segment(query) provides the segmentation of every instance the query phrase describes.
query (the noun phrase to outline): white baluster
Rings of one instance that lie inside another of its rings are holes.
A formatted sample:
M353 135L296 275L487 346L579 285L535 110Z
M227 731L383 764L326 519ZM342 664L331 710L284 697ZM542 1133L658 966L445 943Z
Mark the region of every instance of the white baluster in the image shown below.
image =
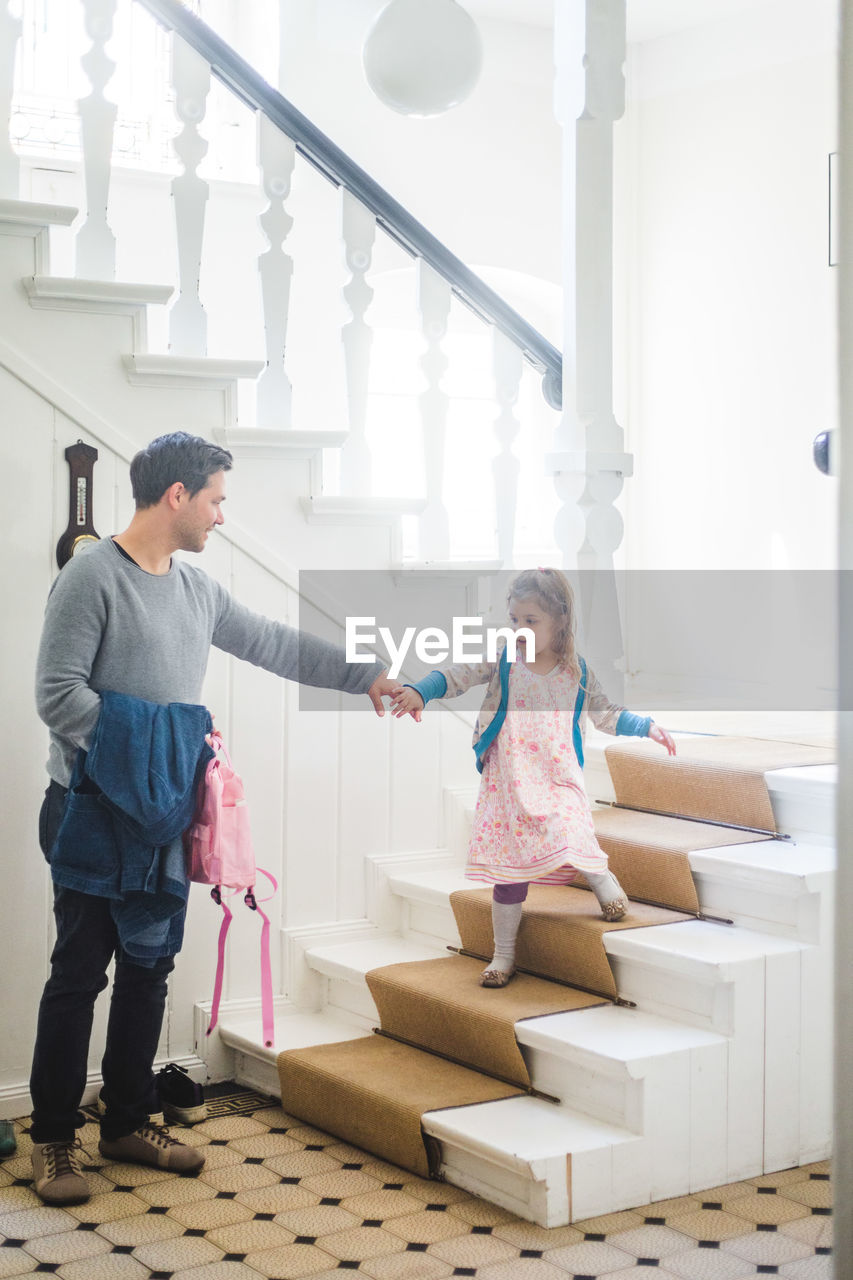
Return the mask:
M172 43L172 75L175 94L175 111L184 126L172 144L183 165L183 173L172 181L177 238L179 298L170 311L170 351L176 355L205 356L207 348L207 317L199 297L199 286L208 183L197 175L197 170L209 147L198 128L205 114L211 75L209 64L176 34Z
M372 341L372 331L364 317L374 292L365 279L371 264L376 225L375 216L349 192L342 188L342 222L346 261L351 277L343 292L353 318L342 328L347 391L349 435L341 455L341 492L348 495L369 496L372 491L372 459L366 436L367 401Z
M448 361L441 344L446 334L451 302L451 286L421 259L418 264L418 304L422 320L422 331L428 346L420 362L427 379L427 388L419 397L424 446L427 504L420 521L421 559L427 561L442 561L449 559L449 521L443 498L443 483L446 431L449 399L440 386Z
M568 0L555 11L555 45L558 63L556 101L564 137L563 156L565 193L564 318L565 322L563 412L555 443L562 456L553 459L558 491L564 505L558 516L557 536L570 564L579 556L585 567L609 565L622 537L622 519L613 505L631 468L631 458L624 453L624 433L614 417L612 395L612 289L613 123L624 111L625 0Z
M626 0L566 0L555 9L556 95L557 114L563 127L564 215L564 352L563 413L549 465L562 506L556 520L556 535L567 566L595 571L584 575L580 607L586 633L587 655L615 692L613 667L622 652L612 557L623 539L623 522L615 503L632 468L632 457L624 452L624 432L614 417L612 389L613 167L613 126L624 110L624 63L626 43Z
M111 37L117 0L84 0L85 26L92 45L80 61L92 86L91 94L77 102L80 117L87 210L86 219L76 236L76 274L83 278L110 280L115 276L115 239L107 220L113 139L117 107L104 96L104 89L112 76L116 63L106 55L105 46Z
M520 347L498 330L493 330L493 363L496 393L499 411L493 427L502 451L493 459L499 556L505 568L512 564L515 530L515 522L520 464L511 447L521 427L514 411L518 396L523 367L523 358Z
M258 266L261 282L266 340L267 367L259 381L257 393L257 425L262 427L291 428L292 387L285 368L285 358L293 266L292 257L285 253L282 246L294 224L283 203L289 196L295 160L295 144L261 113L258 118L258 151L264 191L269 201L259 220L269 246L259 257Z
M0 99L4 107L0 111L0 118L6 118L6 128L0 132L0 198L19 199L19 160L12 147L9 134L9 124L14 87L14 77L16 52L22 29L22 20L11 13L5 4L0 12Z

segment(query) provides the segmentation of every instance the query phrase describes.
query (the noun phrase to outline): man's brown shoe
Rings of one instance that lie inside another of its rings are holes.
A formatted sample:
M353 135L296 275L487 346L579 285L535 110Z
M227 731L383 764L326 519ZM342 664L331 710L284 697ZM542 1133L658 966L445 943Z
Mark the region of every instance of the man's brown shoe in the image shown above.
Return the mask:
M204 1157L199 1150L180 1142L170 1135L168 1128L150 1121L132 1133L115 1140L100 1139L99 1146L101 1154L111 1160L123 1163L137 1163L162 1168L178 1173L196 1173L204 1164Z
M34 1144L31 1152L35 1193L48 1205L70 1205L84 1203L90 1198L90 1189L80 1170L79 1157L82 1147L78 1138L72 1141Z

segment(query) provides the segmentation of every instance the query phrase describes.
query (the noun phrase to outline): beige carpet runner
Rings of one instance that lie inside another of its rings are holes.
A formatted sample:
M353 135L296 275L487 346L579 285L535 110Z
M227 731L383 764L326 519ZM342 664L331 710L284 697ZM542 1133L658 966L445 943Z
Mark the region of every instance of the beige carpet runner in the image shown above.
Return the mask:
M686 915L664 908L634 902L624 920L614 924L603 920L595 897L588 889L532 884L523 908L516 953L516 964L522 970L614 999L618 994L603 942L603 934L614 931L686 920ZM450 897L464 951L487 960L492 956L491 888L456 891Z
M479 959L456 955L434 960L385 966L367 974L367 983L377 1005L382 1029L399 1038L523 1087L530 1087L531 1081L513 1030L518 1020L606 1003L606 999L522 973L506 988L498 992L479 986L478 977L484 966Z
M776 825L763 773L776 769L831 763L835 754L823 748L771 740L698 736L678 743L678 754L672 758L646 740L624 739L607 746L605 756L619 804L630 808L747 827L775 833Z
M595 811L593 816L597 840L608 856L610 867L630 898L652 903L664 902L671 907L698 914L700 906L688 858L689 853L697 850L765 840L768 836L679 818L665 817L625 809L609 808Z
M282 1091L282 1106L289 1113L424 1178L438 1172L434 1154L425 1142L420 1119L425 1112L521 1095L522 1090L436 1056L380 1036L286 1051L279 1055L278 1068Z
M382 1035L282 1052L277 1062L285 1111L421 1176L438 1172L439 1151L421 1130L423 1113L515 1096L530 1088L530 1078L513 1030L518 1020L596 1005L619 997L602 938L609 931L683 921L701 909L687 858L691 851L771 838L776 828L763 773L773 769L831 762L831 751L774 741L698 737L680 745L674 759L644 742L618 741L605 752L620 807L595 811L596 834L632 903L626 920L615 924L602 921L594 895L587 888L532 885L523 912L516 959L521 972L504 990L481 989L477 975L492 953L491 889L471 889L450 895L465 955L384 967L368 973L367 982L379 1010Z

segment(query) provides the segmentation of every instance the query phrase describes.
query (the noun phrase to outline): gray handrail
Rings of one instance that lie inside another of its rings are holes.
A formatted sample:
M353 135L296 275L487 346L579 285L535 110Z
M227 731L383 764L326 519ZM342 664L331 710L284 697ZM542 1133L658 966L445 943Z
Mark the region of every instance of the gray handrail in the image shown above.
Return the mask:
M449 283L454 294L485 322L491 323L514 342L526 358L542 375L542 389L547 403L558 410L562 403L562 353L510 306L274 88L220 36L176 0L137 0L162 26L177 33L208 62L214 75L251 109L260 111L294 142L298 152L334 185L345 188L373 213L382 229L413 257L421 258Z

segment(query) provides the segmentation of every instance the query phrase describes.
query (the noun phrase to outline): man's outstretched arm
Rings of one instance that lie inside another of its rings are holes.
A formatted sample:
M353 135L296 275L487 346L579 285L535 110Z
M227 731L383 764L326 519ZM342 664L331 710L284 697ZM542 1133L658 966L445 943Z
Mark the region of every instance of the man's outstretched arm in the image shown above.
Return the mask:
M354 694L364 693L369 696L378 715L384 715L383 696L390 696L400 688L399 683L387 679L387 670L378 659L356 663L347 661L344 648L314 635L249 610L219 587L219 614L212 639L215 646L278 675L310 686L333 689Z

